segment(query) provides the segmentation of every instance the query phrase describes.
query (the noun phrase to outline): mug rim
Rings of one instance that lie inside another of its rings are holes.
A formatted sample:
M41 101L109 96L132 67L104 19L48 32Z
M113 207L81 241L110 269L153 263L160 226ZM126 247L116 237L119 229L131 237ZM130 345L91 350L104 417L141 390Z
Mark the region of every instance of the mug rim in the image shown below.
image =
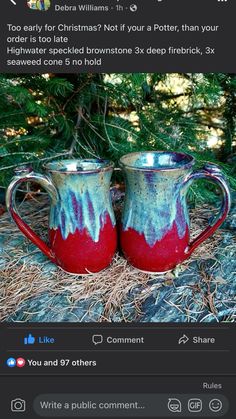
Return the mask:
M113 169L115 164L111 161L112 160L95 158L91 159L87 158L81 159L82 158L78 158L74 159L71 159L53 160L49 162L43 164L43 168L47 171L51 173L70 174L89 174L102 172L107 171L109 171ZM82 169L68 170L66 169L66 165L69 165L69 163L82 164L88 163L89 164L94 164L94 168L89 167L91 168L86 169L86 167ZM65 169L60 168L60 163L65 165ZM59 168L53 168L52 165L56 165L56 167L58 163Z
M132 152L122 156L119 160L119 165L123 168L131 169L134 170L148 172L146 171L152 172L167 171L177 171L191 168L195 162L195 158L191 155L187 153L171 151L153 151L149 150L151 151ZM183 164L178 167L165 167L167 166L159 167L147 167L137 166L130 164L126 164L123 160L128 157L137 155L138 156L144 155L146 154L155 154L155 155L159 154L176 155L184 157L189 159L189 161Z

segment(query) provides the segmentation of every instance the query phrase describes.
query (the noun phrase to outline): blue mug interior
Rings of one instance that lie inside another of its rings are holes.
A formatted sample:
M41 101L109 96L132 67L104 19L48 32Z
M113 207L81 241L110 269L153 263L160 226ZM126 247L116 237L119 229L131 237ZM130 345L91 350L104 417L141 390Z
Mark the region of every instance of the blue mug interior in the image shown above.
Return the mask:
M139 170L166 170L181 169L188 168L192 166L194 162L194 158L190 155L184 153L172 152L162 152L156 151L154 152L143 152L131 153L124 156L120 159L120 165L125 168L131 168Z

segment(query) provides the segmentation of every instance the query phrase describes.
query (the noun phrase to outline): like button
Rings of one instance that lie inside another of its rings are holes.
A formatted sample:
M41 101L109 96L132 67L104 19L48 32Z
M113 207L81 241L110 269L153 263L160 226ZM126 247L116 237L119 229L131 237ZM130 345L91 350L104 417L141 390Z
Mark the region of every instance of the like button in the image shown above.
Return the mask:
M35 337L30 334L28 336L24 338L24 345L33 345L35 342Z

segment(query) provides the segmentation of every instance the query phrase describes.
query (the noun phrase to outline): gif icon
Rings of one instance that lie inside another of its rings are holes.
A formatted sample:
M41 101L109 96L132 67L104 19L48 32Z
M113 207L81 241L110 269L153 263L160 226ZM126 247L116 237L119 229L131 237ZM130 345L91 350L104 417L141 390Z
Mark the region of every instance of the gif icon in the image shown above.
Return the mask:
M195 413L197 412L201 412L202 410L203 404L202 406L202 401L201 399L193 398L188 401L188 408L189 412Z

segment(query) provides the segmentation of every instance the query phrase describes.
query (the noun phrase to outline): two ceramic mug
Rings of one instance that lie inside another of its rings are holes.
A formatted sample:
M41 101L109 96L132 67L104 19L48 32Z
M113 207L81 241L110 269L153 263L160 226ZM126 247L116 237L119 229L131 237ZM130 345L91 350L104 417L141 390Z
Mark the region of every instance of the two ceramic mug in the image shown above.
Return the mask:
M106 268L111 262L117 248L117 229L119 232L119 238L122 251L130 264L142 271L157 273L162 273L171 270L188 258L199 245L215 232L226 218L230 208L230 194L228 185L220 169L212 164L207 164L201 170L193 171L194 159L191 155L174 152L157 152L134 152L121 157L119 164L125 176L125 196L120 227L117 228L111 200L110 185L114 163L108 160L92 159L64 160L50 162L45 165L46 175L35 173L31 168L23 168L18 171L7 189L6 198L7 207L13 219L22 233L30 239L50 260L69 273L80 274L96 273ZM217 184L221 192L222 204L218 215L197 238L190 242L190 227L186 196L192 182L198 179L206 179ZM27 181L35 181L47 191L50 197L49 234L49 245L44 242L21 218L17 210L15 199L16 192L21 183Z

